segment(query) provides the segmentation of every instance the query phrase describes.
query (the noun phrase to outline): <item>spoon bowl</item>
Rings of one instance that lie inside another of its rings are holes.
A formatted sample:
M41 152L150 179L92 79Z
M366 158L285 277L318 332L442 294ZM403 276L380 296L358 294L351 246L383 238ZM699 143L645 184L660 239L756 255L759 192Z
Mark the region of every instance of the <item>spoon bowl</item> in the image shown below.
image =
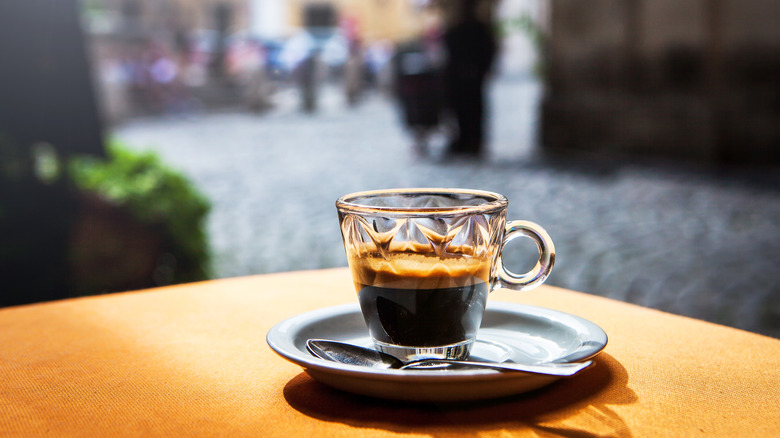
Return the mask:
M530 365L511 362L486 362L440 359L423 359L405 363L391 355L372 349L341 342L319 339L309 339L306 343L307 349L310 353L319 358L351 365L365 366L380 369L418 370L423 369L467 369L482 368L563 377L569 377L592 365L592 361L569 363L550 363Z

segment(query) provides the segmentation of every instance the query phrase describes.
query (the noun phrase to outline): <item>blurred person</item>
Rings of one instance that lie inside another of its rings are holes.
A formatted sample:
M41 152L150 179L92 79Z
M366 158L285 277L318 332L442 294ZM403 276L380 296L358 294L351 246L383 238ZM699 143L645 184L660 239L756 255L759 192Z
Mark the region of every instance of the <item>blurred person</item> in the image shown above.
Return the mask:
M485 101L484 92L486 79L491 69L497 50L495 37L488 23L481 21L477 15L481 0L463 0L460 4L460 9L455 22L450 25L445 32L444 39L447 55L445 74L446 103L454 118L455 126L455 136L451 141L448 153L454 156L466 156L478 158L482 153L484 138Z
M383 94L388 96L392 94L392 72L391 63L394 53L394 49L391 43L384 41L378 41L369 45L366 50L365 58L365 62L371 78L371 84L379 90Z
M180 72L180 67L177 59L161 46L155 45L149 49L146 68L147 68L149 81L148 85L150 90L154 110L159 111L176 113L184 110L186 105L186 94L183 87Z
M151 105L147 91L148 77L144 62L144 50L134 46L124 58L122 62L125 73L128 79L128 90L130 97L131 107L135 113L147 112Z
M318 100L319 77L321 73L320 59L320 49L314 48L309 51L307 55L296 68L295 75L300 91L302 110L308 113L313 113L317 110Z
M363 91L365 75L364 60L362 45L359 39L352 39L349 44L349 55L344 66L344 83L346 99L348 105L353 106L357 104Z
M416 40L399 45L393 58L393 64L395 91L401 107L405 124L413 136L415 154L420 157L428 156L430 152L429 147L430 138L440 125L443 99L442 78L442 68L443 60L441 46L441 34L436 27L427 30L422 40Z
M226 62L227 73L231 83L241 87L246 104L251 111L260 112L267 110L271 105L270 99L271 89L266 72L266 51L261 43L250 38L243 38L232 43L227 51Z
M208 81L208 69L209 55L194 35L188 41L184 49L183 65L181 69L181 73L182 83L189 88L196 88L205 86Z
M128 99L129 77L128 73L124 67L123 60L118 57L108 56L98 61L98 76L99 78L97 91L102 103L102 109L105 120L115 122L129 116Z
M271 82L267 74L267 50L258 42L253 45L254 49L246 66L246 84L247 88L246 93L248 107L255 112L261 112L267 110L272 106L271 101L272 87Z

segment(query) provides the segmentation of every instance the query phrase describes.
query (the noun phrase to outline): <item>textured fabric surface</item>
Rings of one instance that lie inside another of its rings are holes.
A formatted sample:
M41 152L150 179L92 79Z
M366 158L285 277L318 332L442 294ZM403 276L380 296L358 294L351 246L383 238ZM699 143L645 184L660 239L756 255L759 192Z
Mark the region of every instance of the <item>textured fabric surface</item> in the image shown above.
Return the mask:
M496 291L489 299L544 306L579 315L600 325L609 335L609 343L592 368L579 375L531 393L494 401L456 405L411 405L356 396L333 390L311 379L301 368L280 358L266 344L265 335L272 326L283 319L308 310L357 300L346 268L229 279L143 291L0 309L0 436L232 436L294 437L307 435L344 437L373 436L452 436L483 437L534 436L780 436L780 340L589 295L546 286L531 292Z

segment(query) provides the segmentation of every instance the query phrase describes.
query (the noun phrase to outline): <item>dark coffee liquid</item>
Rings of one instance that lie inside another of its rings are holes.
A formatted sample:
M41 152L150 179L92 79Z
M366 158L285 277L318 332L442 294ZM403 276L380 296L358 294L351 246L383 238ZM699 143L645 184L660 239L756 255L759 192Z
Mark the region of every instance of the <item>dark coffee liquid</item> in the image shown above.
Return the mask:
M373 338L380 342L399 346L418 347L439 347L460 343L474 338L479 327L489 291L489 279L490 263L477 258L460 256L443 258L432 254L422 254L410 251L393 253L389 258L368 254L350 259L350 265L364 318Z
M484 281L467 286L436 289L420 289L414 290L362 285L358 293L360 303L366 322L373 337L378 341L397 345L421 347L431 347L455 344L474 337L480 324L488 293L488 285Z

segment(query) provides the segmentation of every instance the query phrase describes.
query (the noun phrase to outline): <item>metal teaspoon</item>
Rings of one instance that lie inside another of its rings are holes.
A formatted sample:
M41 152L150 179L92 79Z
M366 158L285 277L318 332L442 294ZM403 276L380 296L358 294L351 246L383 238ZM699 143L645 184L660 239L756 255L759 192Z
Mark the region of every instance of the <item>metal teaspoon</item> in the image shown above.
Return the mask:
M592 365L592 361L576 363L549 363L542 365L533 365L514 363L504 363L482 362L442 359L425 359L404 363L393 356L379 351L351 344L321 339L309 339L306 343L307 348L311 354L319 358L347 364L371 367L381 369L414 369L437 368L441 366L463 368L485 368L506 371L517 371L535 374L569 377Z

